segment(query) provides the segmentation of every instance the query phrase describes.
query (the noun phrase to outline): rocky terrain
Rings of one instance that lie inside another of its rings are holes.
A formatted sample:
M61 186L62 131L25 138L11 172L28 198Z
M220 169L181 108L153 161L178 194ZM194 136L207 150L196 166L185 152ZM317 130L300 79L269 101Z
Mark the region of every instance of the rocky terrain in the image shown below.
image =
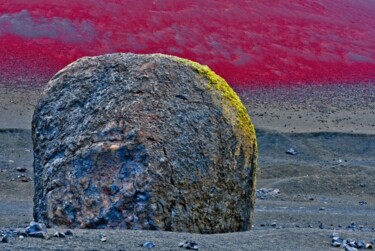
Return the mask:
M373 179L375 172L375 134L371 127L375 122L373 111L375 93L372 85L360 85L311 87L311 91L303 92L310 89L287 88L259 90L237 90L247 106L257 132L259 147L259 171L257 181L258 197L256 203L253 231L207 235L148 231L74 230L74 235L63 239L55 237L49 239L10 237L7 243L0 243L0 250L130 250L148 250L141 245L148 241L155 244L154 250L184 250L177 245L190 239L199 245L199 250L345 250L344 247L334 247L332 244L334 232L345 241L349 239L369 243L375 239L375 189ZM32 170L31 134L30 129L31 113L28 108L33 106L39 94L38 90L10 89L2 87L0 94L0 150L0 226L2 233L24 230L32 220L32 201L33 191ZM18 117L19 124L11 119L13 115ZM49 235L53 236L55 229L48 229ZM104 234L107 241L101 242Z

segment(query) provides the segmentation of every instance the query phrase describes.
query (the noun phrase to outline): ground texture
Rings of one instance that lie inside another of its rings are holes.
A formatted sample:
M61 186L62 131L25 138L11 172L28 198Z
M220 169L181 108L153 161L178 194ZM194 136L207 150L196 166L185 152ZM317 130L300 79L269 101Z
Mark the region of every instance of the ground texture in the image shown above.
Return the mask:
M36 249L85 250L145 250L138 245L150 240L156 244L155 250L178 250L178 243L187 240L195 240L202 250L343 250L331 247L331 234L336 231L344 238L368 241L375 239L375 189L373 179L375 172L374 146L375 134L372 126L375 122L372 106L374 106L374 88L370 85L360 85L342 88L338 85L313 87L307 94L298 88L284 88L248 91L238 90L248 109L257 130L259 147L259 168L257 188L279 189L280 193L260 195L256 202L253 231L227 234L204 235L181 233L146 231L74 230L75 235L66 239L53 238L49 240L29 238L21 239L9 237L9 243L0 243L1 249L10 250ZM2 88L0 100L1 128L0 135L0 228L7 230L14 228L24 228L32 219L32 211L33 181L25 182L32 177L32 153L30 125L32 108L40 94L39 90L13 89ZM98 237L101 233L107 235L109 241L101 242ZM21 173L15 169L20 166L26 167L26 171ZM291 148L296 151L296 156L285 153ZM17 123L11 119L13 114L19 118Z

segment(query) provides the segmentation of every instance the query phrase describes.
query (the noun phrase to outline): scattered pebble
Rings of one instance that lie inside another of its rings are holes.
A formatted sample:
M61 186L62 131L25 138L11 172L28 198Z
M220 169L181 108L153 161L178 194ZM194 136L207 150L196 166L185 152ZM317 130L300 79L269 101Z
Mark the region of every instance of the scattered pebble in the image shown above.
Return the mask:
M363 249L365 248L366 244L364 241L360 240L359 241L355 241L356 248Z
M196 242L192 241L187 241L179 243L179 245L177 246L191 250L198 250L199 248L198 244Z
M256 197L262 199L266 199L264 198L269 197L272 196L270 197L276 196L281 193L279 189L269 188L261 188L257 190L256 191Z
M364 205L369 204L365 201L359 201L359 205L362 205L360 206Z
M24 167L18 167L17 166L16 171L21 172L25 172L27 169Z
M3 243L8 243L9 241L8 237L6 236L8 235L3 234L1 235L0 236L0 242Z
M295 156L293 155L297 155L297 151L293 148L289 148L286 152L287 154Z
M59 238L65 238L66 236L64 233L56 231L53 236Z
M340 247L342 244L342 242L338 241L333 241L332 244L333 247Z
M140 244L140 246L150 249L154 248L156 245L152 242L146 242L142 244Z
M346 247L345 245L345 251L358 251L358 249L353 247L351 247L347 245Z
M27 237L27 235L26 231L25 231L21 230L23 231L18 231L17 234L20 238L22 236L23 237Z
M101 242L107 242L107 236L103 234L99 234L99 238Z
M350 239L346 239L340 238L338 234L337 233L333 233L331 236L332 240L332 246L335 247L340 247L344 248L345 251L355 251L359 249L373 249L373 247L371 243L366 243L365 241L361 240L357 240L357 241Z
M47 228L46 227L44 223L31 222L29 226L26 228L26 232L28 236L32 237L41 238L47 238L48 236Z
M68 229L69 230L67 230L63 233L67 236L73 236L74 235L73 231Z
M24 177L19 177L19 179L20 181L25 183L31 181L31 178L30 177L22 176Z
M346 229L352 229L353 231L357 230L357 226L355 222L352 222L351 224L346 227Z

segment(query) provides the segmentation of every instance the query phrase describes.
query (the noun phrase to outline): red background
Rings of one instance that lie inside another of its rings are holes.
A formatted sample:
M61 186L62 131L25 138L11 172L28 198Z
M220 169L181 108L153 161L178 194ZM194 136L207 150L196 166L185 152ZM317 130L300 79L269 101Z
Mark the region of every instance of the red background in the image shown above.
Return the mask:
M371 82L375 80L375 1L359 0L318 0L314 1L298 0L238 0L234 1L220 0L152 0L71 1L33 0L0 0L0 81L9 84L43 84L57 71L69 63L82 56L118 52L151 53L167 53L191 59L207 65L233 85L263 85L317 83Z

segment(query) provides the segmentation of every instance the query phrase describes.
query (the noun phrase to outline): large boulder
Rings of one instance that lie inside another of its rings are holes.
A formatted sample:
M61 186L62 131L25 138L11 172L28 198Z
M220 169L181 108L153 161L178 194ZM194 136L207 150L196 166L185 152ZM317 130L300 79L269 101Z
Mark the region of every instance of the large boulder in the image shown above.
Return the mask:
M257 150L255 132L246 110L238 97L225 81L206 66L176 57L163 55L110 54L96 57L84 57L69 65L55 75L48 84L35 110L32 123L32 132L34 148L34 175L35 181L34 220L51 225L85 228L108 228L141 229L215 233L247 230L251 228L255 196L255 179Z

